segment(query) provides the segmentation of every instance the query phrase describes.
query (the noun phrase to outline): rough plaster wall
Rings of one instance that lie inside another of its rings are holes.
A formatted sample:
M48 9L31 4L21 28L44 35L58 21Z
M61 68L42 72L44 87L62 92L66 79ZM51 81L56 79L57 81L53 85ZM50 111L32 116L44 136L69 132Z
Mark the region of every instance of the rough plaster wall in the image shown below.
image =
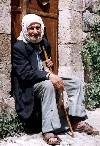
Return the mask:
M83 81L84 79L84 75L82 62L80 53L82 48L82 19L83 1L81 0L66 0L68 1L63 0L59 0L59 18L58 35L58 39L59 63L59 75L64 76L72 76L74 75L80 77Z
M6 101L11 107L11 102L8 101L9 95L10 90L11 92L10 74L11 70L11 16L10 12L11 12L10 4L10 0L0 0L0 109L2 106L2 108L6 105ZM0 110L1 112L1 108Z

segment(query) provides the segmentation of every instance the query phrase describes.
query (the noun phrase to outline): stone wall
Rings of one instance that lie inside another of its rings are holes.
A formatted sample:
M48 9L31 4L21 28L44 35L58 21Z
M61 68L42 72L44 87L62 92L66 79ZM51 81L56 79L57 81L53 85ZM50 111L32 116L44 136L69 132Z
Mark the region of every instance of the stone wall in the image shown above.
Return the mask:
M8 97L10 97L11 85L10 81L11 79L10 80L11 64L11 16L10 12L11 12L10 4L10 0L0 0L0 111L3 110L4 106L8 107L10 107L8 106L13 107L9 101L9 100L13 100L12 99Z
M97 15L98 10L100 13L100 0L66 0L68 1L63 0L59 0L59 16L58 35L58 41L59 67L59 75L62 76L72 76L74 75L80 77L83 82L84 80L84 71L82 62L81 55L80 55L84 40L88 38L89 36L89 32L92 30L89 30L89 26L93 25L94 22L98 20L99 22L100 20L100 16Z
M66 0L68 1L63 0L59 0L59 20L58 35L59 33L58 42L59 60L59 75L64 76L77 76L84 80L84 75L82 62L80 52L81 54L82 44L82 19L83 1L81 0Z
M83 32L86 33L87 36L90 31L91 33L91 26L93 26L95 22L100 22L100 0L84 0L83 3L83 11L84 9L83 14Z

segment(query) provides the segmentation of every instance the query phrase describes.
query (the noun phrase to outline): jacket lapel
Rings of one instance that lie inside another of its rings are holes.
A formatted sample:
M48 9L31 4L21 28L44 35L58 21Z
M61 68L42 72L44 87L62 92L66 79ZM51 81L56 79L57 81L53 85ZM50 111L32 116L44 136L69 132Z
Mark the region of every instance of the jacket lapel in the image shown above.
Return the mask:
M32 66L32 68L33 68L38 65L37 58L37 57L35 53L34 48L36 46L31 46L30 44L26 44L26 50L28 55L28 59Z

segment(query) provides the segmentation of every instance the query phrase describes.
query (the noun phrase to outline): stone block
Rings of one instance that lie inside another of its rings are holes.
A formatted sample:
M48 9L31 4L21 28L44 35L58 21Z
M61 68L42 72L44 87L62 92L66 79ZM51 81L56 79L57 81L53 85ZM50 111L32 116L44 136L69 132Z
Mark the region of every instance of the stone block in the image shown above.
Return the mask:
M0 35L0 60L4 60L8 59L7 60L11 58L9 58L11 55L11 35L1 34Z
M9 35L1 34L0 37L1 38L0 41L0 74L4 74L9 78L10 78L11 66L11 35ZM6 83L5 81L4 83Z
M58 42L59 44L74 43L80 43L82 40L82 13L80 13L75 11L67 10L63 10L65 11L60 11L59 16L59 20L58 35Z
M10 5L11 1L9 0L1 0L0 5L0 33L11 34L11 9Z
M59 3L59 10L63 10L68 9L76 11L82 11L83 9L83 0L65 0L67 1L63 0L60 0Z
M80 77L83 81L84 79L83 65L82 63L81 54L82 44L72 44L68 45L68 44L66 45L59 45L59 53L60 55L61 53L61 57L59 54L59 74L61 76L65 76L63 77L68 76L74 76L72 75Z
M58 46L58 50L59 54L58 52L59 56L59 65L63 66L67 66L71 63L70 62L71 57L70 59L71 53L71 45L60 45Z

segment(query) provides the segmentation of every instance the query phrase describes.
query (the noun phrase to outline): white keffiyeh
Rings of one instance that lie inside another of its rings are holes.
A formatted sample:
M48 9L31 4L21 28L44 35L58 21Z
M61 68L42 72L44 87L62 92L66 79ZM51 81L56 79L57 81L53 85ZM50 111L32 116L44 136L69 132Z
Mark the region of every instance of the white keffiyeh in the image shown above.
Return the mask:
M24 16L22 20L22 31L20 32L20 36L16 39L18 40L22 40L26 43L30 42L35 43L37 43L41 41L44 34L44 24L40 16L39 16L35 14L28 14ZM32 23L33 23L36 22L40 24L41 26L41 35L40 39L39 39L36 41L31 40L31 39L28 34L27 29L28 26Z

